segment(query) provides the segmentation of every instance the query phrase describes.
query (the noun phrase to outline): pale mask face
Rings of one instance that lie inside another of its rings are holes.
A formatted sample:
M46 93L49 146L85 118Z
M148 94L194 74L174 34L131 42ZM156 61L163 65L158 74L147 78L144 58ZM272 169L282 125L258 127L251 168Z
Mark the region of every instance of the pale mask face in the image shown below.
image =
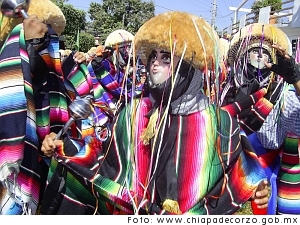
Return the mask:
M166 81L169 77L171 73L170 74L171 62L171 53L161 49L154 49L151 54L150 67L150 71L149 73L151 82L155 85L161 84ZM174 56L173 59L173 63L174 67L176 66L179 61L179 57Z
M258 48L253 48L255 49L250 50L249 54L250 60L250 64L256 68L261 69L265 68L265 62L269 62L270 59L269 56L268 52L266 50Z

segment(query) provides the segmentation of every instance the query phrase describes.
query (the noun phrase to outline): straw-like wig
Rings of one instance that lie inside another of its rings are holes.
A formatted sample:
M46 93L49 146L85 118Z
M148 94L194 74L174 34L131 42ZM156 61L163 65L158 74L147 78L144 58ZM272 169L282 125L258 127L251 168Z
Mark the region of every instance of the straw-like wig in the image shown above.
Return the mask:
M60 9L59 7L49 0L31 0L30 3L28 11L28 15L35 15L39 18L43 20L44 23L49 24L50 24L54 31L59 35L64 31L66 25L66 21L64 15ZM7 37L10 32L12 31L15 26L23 22L23 18L13 18L3 17L3 20L1 24L0 37L0 46L1 46ZM1 16L3 16L1 12L0 11Z
M127 43L129 42L131 43L134 37L134 35L127 31L122 29L118 29L109 34L105 41L105 47L115 47L115 46L123 43Z
M175 41L175 47L172 52L174 52L175 56L181 57L184 53L183 59L187 62L192 64L196 68L202 70L207 65L207 69L212 69L213 61L212 59L218 57L218 37L216 33L205 20L197 16L184 12L171 11L173 12L167 12L156 16L147 21L138 31L135 36L135 42L134 40L136 54L145 62L153 49L158 48L169 51L172 49ZM186 51L184 51L186 45Z
M289 40L285 33L281 30L275 26L270 24L265 24L255 23L247 26L243 28L237 33L232 37L230 44L230 48L228 52L228 61L231 65L239 59L239 58L243 57L246 52L250 49L255 47L259 47L263 48L268 51L273 61L277 61L275 59L276 55L274 49L273 51L272 45L276 43L280 45L290 53L291 53L291 45Z

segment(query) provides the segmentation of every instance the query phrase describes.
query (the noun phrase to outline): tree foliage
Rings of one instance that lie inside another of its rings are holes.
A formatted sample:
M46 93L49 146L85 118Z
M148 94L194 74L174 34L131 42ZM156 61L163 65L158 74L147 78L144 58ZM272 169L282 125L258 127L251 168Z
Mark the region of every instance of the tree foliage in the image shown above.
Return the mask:
M74 38L74 35L65 35L66 39L65 44L65 48L68 49L74 50L78 50L82 52L87 52L91 47L95 46L95 41L94 36L85 32L81 32L79 35L79 50L77 44L77 39Z
M82 10L76 9L71 5L67 4L68 0L52 0L55 4L59 6L63 13L66 19L66 27L63 33L66 38L65 46L69 49L73 49L76 48L77 31L80 30L80 39L79 51L85 52L95 45L94 37L101 37L100 41L103 45L106 38L109 34L117 29L124 29L134 34L136 33L142 24L154 16L155 7L153 1L147 2L140 0L102 0L102 4L93 2L89 6L88 14L90 18L90 21L86 22L86 12Z
M64 34L72 35L72 34L76 36L78 30L84 30L86 25L86 12L83 10L76 9L72 6L74 5L66 4L62 4L60 7L66 19L66 27L64 31Z
M80 43L79 50L83 52L88 52L91 48L91 47L95 46L95 40L93 35L91 34L89 34L85 32L81 32L80 35Z
M63 33L66 37L66 42L65 44L66 48L70 49L74 49L75 47L76 42L77 38L77 33L85 29L86 23L86 12L82 10L76 9L72 5L68 4L62 4L60 7L66 19L66 27ZM94 40L93 36L92 39L87 42L84 41L89 40L86 38L82 39L83 35L79 35L79 43L80 43L79 47L79 51L84 51L86 50L81 48L84 46L84 48L88 48L86 46L90 43L92 42L92 46L90 46L91 48L94 44Z
M278 10L282 8L282 0L258 0L256 1L252 4L251 9L253 12L257 12L260 9L267 6L271 6L271 11L273 11Z
M134 34L136 33L142 24L154 16L155 7L153 1L147 2L139 0L103 0L102 4L98 3L91 3L88 11L92 24L92 31L94 35L101 35L102 44L108 35L112 32L117 29L124 29Z
M73 7L73 5L67 4L66 5L67 0L52 0L61 10L63 13L66 19L66 26L63 35L65 35L66 39L65 44L65 48L70 49L77 49L76 44L78 30L80 32L79 39L79 51L85 52L89 50L90 48L94 46L94 39L93 35L84 32L85 29L87 24L86 19L86 13L84 10L80 10Z
M52 2L59 6L65 3L66 2L68 2L68 0L51 0Z

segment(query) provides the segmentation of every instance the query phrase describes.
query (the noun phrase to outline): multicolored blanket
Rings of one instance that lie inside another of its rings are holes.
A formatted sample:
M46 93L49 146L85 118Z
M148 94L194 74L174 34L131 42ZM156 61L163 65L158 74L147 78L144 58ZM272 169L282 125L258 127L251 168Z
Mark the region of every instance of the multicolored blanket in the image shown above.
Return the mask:
M258 156L259 160L265 171L268 177L270 183L271 189L271 194L269 200L268 213L269 215L284 214L299 214L300 212L299 201L300 197L298 193L299 183L299 177L298 173L299 169L299 139L296 135L289 134L280 148L276 150L270 150L266 149L261 145L260 141L255 134L251 134L249 138Z
M65 85L73 98L78 97L83 97L90 94L93 98L94 112L88 119L81 122L80 130L81 134L80 136L69 133L71 140L68 146L64 146L64 150L58 151L58 158L59 164L53 159L51 163L48 182L44 200L42 204L41 214L49 214L58 213L56 208L51 204L52 200L57 201L51 197L57 195L57 199L62 191L57 189L60 181L69 184L69 176L66 178L59 177L56 181L57 175L66 170L61 166L65 163L61 160L61 156L67 156L70 165L74 163L84 167L83 171L76 172L80 175L76 178L77 182L71 180L70 187L75 186L79 188L81 180L83 186L80 190L87 188L84 180L87 176L88 168L92 168L92 174L98 168L99 164L98 160L102 153L102 141L106 140L110 132L109 125L113 120L118 106L118 101L122 102L126 95L128 98L130 90L123 88L124 83L119 83L115 76L116 71L112 63L109 59L105 59L98 64L97 68L95 71L90 63L87 67L83 64L74 66L69 72L65 74ZM78 212L73 208L68 208L74 213L85 214L82 211ZM71 198L68 191L64 196L69 196L65 199ZM89 199L88 194L83 198ZM65 174L70 174L68 170ZM47 196L51 196L50 200ZM54 192L52 189L55 187Z
M282 154L280 167L278 175L277 188L278 186L277 207L277 214L285 214L285 215L289 214L300 215L300 195L299 191L300 185L299 171L300 167L299 160L299 136L293 135L289 133L283 144L282 149Z
M160 155L157 148L151 149L150 145L144 145L140 139L141 133L148 123L146 115L152 107L151 101L147 98L141 100L136 99L119 113L115 122L111 127L113 135L111 140L106 141L99 145L90 137L85 139L86 143L85 147L75 145L79 152L75 155L70 155L73 143L64 142L64 148L59 150L58 163L52 160L49 177L49 181L45 196L50 196L55 194L55 198L45 198L41 210L41 214L173 214L172 212L164 210L161 204L163 200L169 198L177 200L183 214L232 214L240 208L252 195L258 184L265 176L256 156L245 136L240 135L237 122L232 119L227 112L217 110L213 105L203 111L187 116L171 116L168 121Z
M1 126L0 131L0 184L2 190L0 198L0 204L1 214L35 214L39 200L41 177L41 169L40 164L43 160L39 153L41 142L48 133L52 131L57 132L69 118L67 108L67 96L64 88L58 49L58 36L50 29L50 45L40 53L41 61L44 65L40 71L32 71L24 35L22 24L15 27L8 38L1 51L0 72L0 84L1 88L0 93L1 98L0 119Z
M32 86L32 81L29 64L29 58L26 49L25 39L23 39L24 33L22 25L15 27L2 48L0 57L1 59L0 71L1 77L1 88L0 92L1 98L0 119L1 125L0 170L0 180L3 186L6 190L1 198L1 214L10 214L10 207L13 208L14 213L18 214L35 212L38 201L39 179L38 158L38 138L36 132L36 124L34 100ZM30 162L32 158L34 162Z

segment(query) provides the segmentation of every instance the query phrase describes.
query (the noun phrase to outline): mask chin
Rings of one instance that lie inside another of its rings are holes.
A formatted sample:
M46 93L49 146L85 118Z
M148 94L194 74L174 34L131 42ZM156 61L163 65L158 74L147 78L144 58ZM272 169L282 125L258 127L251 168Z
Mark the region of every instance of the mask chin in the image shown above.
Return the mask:
M165 74L161 73L163 72L157 72L154 76L151 71L149 77L150 79L149 80L151 84L155 86L159 85L163 83L168 79L169 75Z
M264 69L265 67L265 65L262 59L259 63L258 61L250 62L250 63L252 66L258 69Z

